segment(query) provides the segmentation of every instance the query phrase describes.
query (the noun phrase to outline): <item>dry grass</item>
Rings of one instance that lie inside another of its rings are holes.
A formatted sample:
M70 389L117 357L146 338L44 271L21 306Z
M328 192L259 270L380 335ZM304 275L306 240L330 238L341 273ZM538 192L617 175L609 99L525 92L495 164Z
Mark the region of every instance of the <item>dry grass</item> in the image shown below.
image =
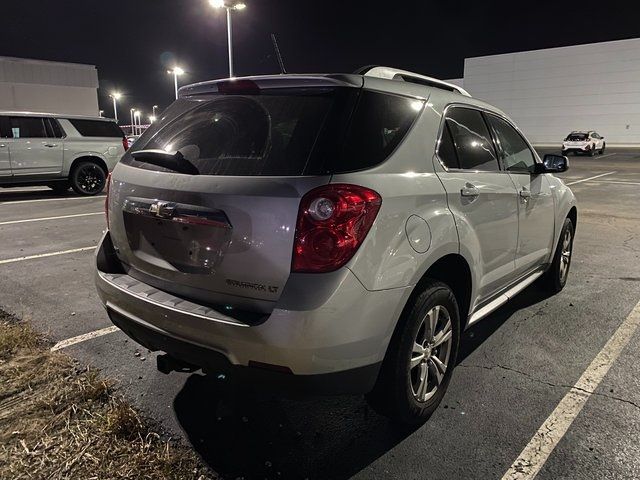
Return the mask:
M213 477L189 449L160 435L150 422L144 419L113 390L113 385L91 369L78 369L73 360L63 354L50 352L48 344L27 325L0 313L0 479L90 479L133 478L204 479Z

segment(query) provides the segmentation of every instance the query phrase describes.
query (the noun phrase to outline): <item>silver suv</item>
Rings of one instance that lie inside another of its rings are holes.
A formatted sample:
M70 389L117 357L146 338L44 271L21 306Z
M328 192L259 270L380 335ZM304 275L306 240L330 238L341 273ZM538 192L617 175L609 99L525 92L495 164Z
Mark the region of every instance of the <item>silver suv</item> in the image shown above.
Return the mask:
M21 112L0 112L0 187L47 185L57 192L62 193L72 187L75 192L82 195L95 195L103 191L107 176L124 153L128 146L123 132L113 120L102 118Z
M569 269L577 214L573 193L552 173L567 170L567 157L548 155L541 161L526 139L500 110L472 98L459 87L408 72L378 66L356 75L281 75L214 81L182 87L179 99L144 133L113 171L108 196L108 229L97 252L97 289L111 320L129 336L151 350L167 353L158 357L159 370L222 372L230 381L308 392L335 393L365 393L376 410L404 423L422 423L440 403L452 375L462 331L482 319L536 280L555 293L564 287Z

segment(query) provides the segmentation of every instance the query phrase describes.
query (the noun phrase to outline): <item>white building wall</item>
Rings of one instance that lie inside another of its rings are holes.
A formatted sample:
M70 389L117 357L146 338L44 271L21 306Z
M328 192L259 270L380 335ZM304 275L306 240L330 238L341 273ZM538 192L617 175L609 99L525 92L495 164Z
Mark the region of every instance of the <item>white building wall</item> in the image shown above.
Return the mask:
M572 130L595 130L605 137L608 144L640 144L640 39L625 40L465 59L464 88L475 97L486 101L505 111L518 125L533 143L558 145Z
M99 112L97 95L98 81L96 66L6 57L0 57L0 110L29 111L97 116Z

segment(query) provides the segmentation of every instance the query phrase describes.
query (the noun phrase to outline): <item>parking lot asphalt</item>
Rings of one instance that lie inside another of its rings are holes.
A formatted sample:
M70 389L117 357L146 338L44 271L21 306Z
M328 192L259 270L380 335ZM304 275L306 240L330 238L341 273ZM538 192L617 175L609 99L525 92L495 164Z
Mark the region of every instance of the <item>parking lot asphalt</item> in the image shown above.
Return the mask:
M295 400L222 390L214 379L197 374L161 374L155 370L155 355L140 347L119 331L78 343L64 350L82 363L94 365L119 382L125 395L174 435L188 441L214 471L225 477L264 478L500 478L512 468L521 469L518 458L548 419L632 311L640 299L640 150L609 149L604 156L570 157L571 169L562 176L575 192L580 206L571 272L566 289L551 298L532 285L510 303L464 333L458 365L444 401L426 425L414 431L400 430L368 408L361 397L333 397ZM56 342L111 326L93 287L93 250L105 226L102 197L55 196L46 189L0 189L0 308L30 320ZM640 478L640 379L637 360L640 355L640 332L636 332L593 392L548 457L539 462L539 479L576 478Z

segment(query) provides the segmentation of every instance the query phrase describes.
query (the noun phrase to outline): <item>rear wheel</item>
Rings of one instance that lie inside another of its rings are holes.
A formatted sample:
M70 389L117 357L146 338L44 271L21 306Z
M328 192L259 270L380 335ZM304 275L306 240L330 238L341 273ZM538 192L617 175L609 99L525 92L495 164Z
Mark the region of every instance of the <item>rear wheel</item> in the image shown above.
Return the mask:
M571 218L566 218L564 222L560 237L552 263L545 275L541 279L541 285L547 290L553 293L559 293L564 287L568 277L572 256L572 249L575 229Z
M601 150L600 148L600 153L601 155L604 154L606 147L606 143L603 143Z
M591 146L588 153L591 157L595 156L596 151L595 146L595 144Z
M97 163L93 161L82 161L75 165L70 175L70 180L71 186L76 193L89 196L96 195L104 190L106 182L107 172Z
M441 282L429 281L419 296L415 299L409 312L401 321L392 339L377 382L372 392L367 395L367 399L373 408L381 414L399 422L410 425L418 425L424 423L436 409L445 394L456 362L460 333L460 322L457 301L450 288Z

